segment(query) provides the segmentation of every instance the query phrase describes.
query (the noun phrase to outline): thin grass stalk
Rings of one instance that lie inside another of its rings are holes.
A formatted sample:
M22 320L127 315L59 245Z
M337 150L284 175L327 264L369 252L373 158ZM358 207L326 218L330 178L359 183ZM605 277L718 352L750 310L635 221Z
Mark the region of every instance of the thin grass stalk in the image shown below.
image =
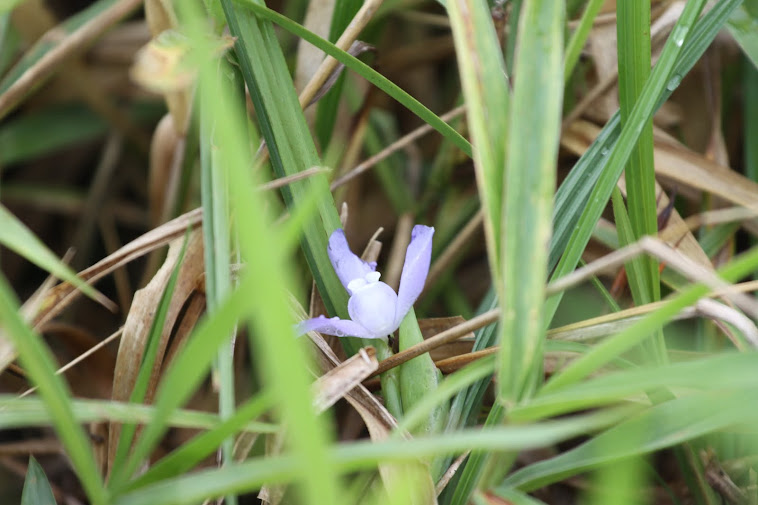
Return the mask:
M564 61L564 82L568 83L577 62L591 30L594 21L605 0L589 0L578 25L572 34L566 46Z
M625 125L650 73L651 57L650 25L651 19L650 4L646 2L618 2L617 7L617 33L618 45L619 95L621 127ZM657 235L657 212L653 150L652 117L643 122L641 133L625 167L628 211L632 234L628 243L622 236L622 246L636 241L644 235ZM660 276L656 259L644 255L634 261L640 268L628 270L628 278L635 303L640 305L660 300ZM662 332L646 346L650 358L662 363L666 358L666 350Z
M219 305L231 292L231 246L229 203L228 190L222 153L213 147L217 144L216 126L212 121L214 114L208 109L216 106L205 98L200 104L201 199L203 210L203 237L207 309L210 314L216 311ZM213 382L218 389L219 413L222 419L227 419L233 415L235 408L235 393L233 357L234 351L234 337L232 334L230 341L219 349L213 373ZM229 437L221 445L223 465L232 463L233 438ZM236 496L231 495L224 498L231 505L235 505L237 501ZM216 71L221 72L223 67L219 66Z

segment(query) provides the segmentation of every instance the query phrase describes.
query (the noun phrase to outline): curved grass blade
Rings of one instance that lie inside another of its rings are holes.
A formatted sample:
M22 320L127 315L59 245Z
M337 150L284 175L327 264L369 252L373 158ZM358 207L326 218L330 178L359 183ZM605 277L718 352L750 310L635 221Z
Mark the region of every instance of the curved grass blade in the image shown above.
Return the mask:
M756 411L746 407L758 401L758 390L751 388L728 391L711 391L691 395L665 402L611 428L576 448L565 452L553 458L530 465L508 476L502 485L506 487L517 487L523 491L532 490L581 472L628 457L645 454L681 443L734 425L736 419L748 426L756 421ZM636 444L617 443L631 433L636 437ZM615 443L608 443L608 439L612 439Z
M530 448L549 446L563 440L602 429L629 415L629 409L616 409L555 421L527 426L513 426L493 428L488 430L468 430L442 436L416 438L409 440L392 438L382 442L361 442L339 445L329 451L328 458L334 465L334 470L342 474L365 469L372 469L389 460L397 462L406 461L415 462L419 459L448 454L461 453L469 449L518 451ZM147 503L154 505L179 505L195 503L206 498L254 490L265 484L282 484L293 480L302 466L295 456L285 456L253 459L241 464L214 470L203 471L154 484L113 499L113 505L135 505Z
M31 330L21 318L18 303L4 276L0 275L0 324L18 352L20 362L36 385L53 422L55 428L75 471L92 503L96 505L104 505L107 501L107 494L88 438L81 426L75 420L74 411L71 401L71 394L61 378L55 374L57 367L50 351L39 336Z
M4 206L0 205L0 243L45 270L59 278L68 282L78 288L89 297L96 300L99 298L95 290L83 281L68 267L64 264L18 219Z
M312 44L347 67L363 77L403 105L425 122L434 128L442 135L454 142L468 156L472 155L471 146L460 134L419 102L392 82L356 58L338 49L332 44L309 31L297 23L266 7L251 0L231 0L235 3L241 5L255 13L258 17L272 22Z

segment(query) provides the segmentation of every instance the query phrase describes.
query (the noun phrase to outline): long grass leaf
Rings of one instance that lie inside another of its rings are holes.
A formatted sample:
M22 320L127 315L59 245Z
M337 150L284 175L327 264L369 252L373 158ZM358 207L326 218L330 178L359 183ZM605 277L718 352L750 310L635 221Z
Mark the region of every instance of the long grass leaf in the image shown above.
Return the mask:
M485 235L490 266L494 279L499 283L501 229L503 187L510 98L503 56L490 12L485 3L472 0L452 0L446 5L452 28L464 97L466 102L468 123L474 147L474 161L479 193L485 217Z
M576 229L580 217L601 174L605 171L609 161L609 155L614 148L620 133L619 115L617 112L606 124L591 146L575 165L556 193L554 216L554 231L550 248L549 269L554 269L565 250L569 239ZM741 4L741 0L723 0L702 16L698 21L685 41L674 66L672 77L683 78L697 62L727 21L731 13ZM654 109L658 108L671 94L676 87L666 85L658 97Z
M276 24L307 41L355 72L399 102L440 133L458 146L468 156L472 155L471 145L456 131L405 91L361 61L307 30L300 25L280 14L250 0L232 0L250 10L262 19L266 19Z
M329 461L333 461L335 470L343 473L374 468L387 460L416 462L420 458L425 458L446 454L460 453L470 449L515 451L546 446L583 434L593 432L618 422L624 416L628 416L629 409L622 409L595 413L573 418L528 426L514 426L486 429L466 430L443 437L427 437L410 439L392 439L382 442L360 442L337 446L329 452ZM148 503L155 505L179 505L195 503L206 498L254 490L265 484L280 484L292 481L299 472L301 464L296 457L288 455L268 458L257 458L238 465L220 469L202 471L154 484L115 499L112 505L134 505Z
M0 243L53 275L74 285L91 298L96 299L97 295L94 289L85 283L68 267L59 260L22 222L7 210L4 206L0 205Z
M617 142L610 153L606 152L608 162L594 183L587 203L572 233L561 258L553 274L553 279L561 277L574 269L580 258L596 224L610 197L611 193L623 170L646 123L658 105L659 99L671 85L671 79L681 80L681 75L675 73L677 57L681 54L692 29L705 3L705 0L694 0L687 3L680 17L674 27L655 66L619 135ZM561 298L559 294L546 302L546 313L550 321Z
M0 323L17 350L21 364L37 387L74 469L92 503L99 505L104 505L107 501L107 494L88 438L81 426L76 422L71 401L71 393L62 380L55 372L57 367L50 351L45 345L42 339L27 326L21 317L18 304L13 293L4 276L0 276Z
M510 475L502 485L528 491L596 467L602 464L611 464L615 461L632 456L646 454L662 448L669 447L733 425L736 418L747 424L753 423L756 416L744 407L758 400L758 391L752 388L725 392L709 392L682 397L658 405L608 430L576 448L565 452L553 458L533 464ZM635 444L619 443L627 438L630 433L634 433ZM607 439L613 439L616 443L608 444Z
M523 4L515 66L517 76L510 113L509 142L514 148L508 150L505 168L505 193L503 202L501 271L502 276L500 347L498 371L499 387L499 401L509 405L533 393L542 377L542 352L545 328L543 322L544 287L547 280L548 245L550 238L557 155L559 138L563 85L562 45L564 8L559 1L528 0Z

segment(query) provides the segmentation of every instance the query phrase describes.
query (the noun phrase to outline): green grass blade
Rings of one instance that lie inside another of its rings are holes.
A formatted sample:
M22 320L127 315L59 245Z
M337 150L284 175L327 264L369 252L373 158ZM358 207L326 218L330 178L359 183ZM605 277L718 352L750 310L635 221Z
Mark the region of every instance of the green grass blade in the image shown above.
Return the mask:
M594 21L605 0L589 0L581 17L579 24L572 34L566 47L564 62L564 82L568 82L591 30Z
M131 456L124 465L124 475L132 476L140 463L145 460L169 427L169 420L174 411L188 400L198 386L206 377L220 345L227 341L237 323L246 311L257 285L253 278L243 277L237 289L218 309L213 315L202 321L186 344L182 352L178 354L164 375L155 395L154 406L150 422L146 424L141 435L134 446Z
M750 60L754 66L758 66L758 33L755 28L758 17L758 7L755 2L747 1L738 7L729 18L727 25L729 32L737 42L745 54Z
M71 394L63 381L55 372L57 368L53 356L40 337L29 328L20 316L18 303L4 276L0 276L0 323L5 333L17 350L21 364L38 389L40 395L44 402L68 457L87 495L93 504L104 505L107 501L107 494L88 438L81 426L77 424L71 402Z
M153 406L142 405L106 400L72 400L74 420L79 423L85 423L109 421L124 423L149 424L154 417L156 410ZM0 429L11 429L25 427L44 427L54 424L54 420L41 399L33 397L19 398L15 395L0 395L0 403L2 407L0 414ZM199 429L212 429L222 423L217 415L205 412L186 410L176 410L164 419L168 427ZM273 433L279 430L278 425L260 422L248 422L243 427L244 431L258 433Z
M237 37L236 49L241 69L255 107L262 135L266 142L274 169L278 177L291 175L321 164L295 92L282 52L270 23L263 18L259 19L252 13L269 12L266 8L257 4L241 5L230 0L224 0L222 4L233 35ZM288 207L292 207L302 200L312 191L318 195L318 214L306 224L302 243L304 252L312 273L329 314L347 319L347 293L339 281L327 256L327 235L341 226L325 173L291 184L281 190ZM343 340L346 349L351 352L357 350L359 344L350 340Z
M578 262L597 222L635 146L639 136L658 104L659 99L671 84L671 79L681 80L681 75L675 73L675 64L704 5L705 0L694 0L687 3L672 31L653 70L621 131L616 144L608 156L608 162L593 187L589 199L569 240L553 275L554 280L573 270ZM546 313L550 321L561 298L560 294L548 299L546 306Z
M667 302L659 309L625 330L595 346L592 350L569 365L551 378L541 390L546 393L555 391L569 384L575 383L601 367L633 346L643 341L650 336L651 332L660 327L667 322L684 308L692 305L699 299L708 293L708 288L700 284L696 284L689 287ZM758 248L751 250L733 261L719 271L720 277L729 282L733 282L755 271L758 266Z
M21 505L56 505L52 490L44 471L34 457L30 455L25 481L21 498Z
M548 244L550 239L558 145L559 141L563 84L562 46L564 6L551 0L528 0L523 4L515 65L517 78L510 113L509 142L518 148L508 149L505 170L505 193L503 203L502 234L503 238L500 268L502 274L500 347L498 371L499 388L498 399L506 406L531 395L541 382L542 374L544 331L543 317L544 289L547 279Z
M426 398L433 394L437 388L439 382L438 371L428 352L401 364L399 368L400 393L404 412L411 410ZM401 351L424 341L415 315L415 311L411 309L401 323L399 330L399 347ZM441 431L446 419L447 406L445 402L439 402L434 409L430 409L424 422L416 425L416 432L420 434L429 434Z
M310 43L358 74L399 102L445 137L451 140L468 156L472 155L471 145L456 131L405 91L361 61L314 34L295 22L251 0L232 0L237 3L252 11L262 19L269 20Z
M214 114L209 110L217 105L204 96L201 102L200 119L201 198L203 210L203 238L207 311L212 314L220 304L231 292L231 233L229 191L224 168L223 153L214 147L219 143L216 134L218 125L214 121ZM235 409L234 342L231 338L229 343L221 346L218 352L213 377L218 384L219 415L223 418L232 417ZM225 78L235 79L229 89L239 94L238 103L244 96L244 84L238 73L226 66L219 66L217 72L225 72ZM222 443L222 456L224 465L232 462L233 439L229 438ZM231 505L236 505L236 497L228 496L224 499Z
M485 217L484 224L490 268L497 285L500 281L500 246L503 190L510 97L502 52L495 30L491 14L486 3L472 0L452 0L446 4L453 34L462 86L467 109L467 117L473 145L476 176Z
M650 73L651 61L651 43L650 34L651 12L650 4L643 2L622 2L617 4L617 25L620 115L622 129L626 123ZM653 140L652 117L643 123L642 130L625 168L629 220L631 225L631 236L622 238L621 245L627 245L643 236L657 234L657 212L655 172L653 156ZM639 268L629 270L627 275L635 303L640 305L660 300L660 277L657 260L647 255L634 260ZM646 347L650 358L662 362L666 360L666 349L661 332Z
M728 390L751 387L754 383L754 372L756 364L756 355L751 353L745 354L729 353L729 354L709 356L692 361L660 366L627 369L610 373L562 388L557 391L538 395L527 403L516 407L509 413L509 419L515 422L524 423L607 405L651 391L665 387L675 391L684 390Z
M64 264L18 219L4 206L0 205L0 243L36 265L63 280L75 286L92 299L97 299L97 295L94 289L83 281L68 267Z
M205 99L214 100L214 112L218 129L217 147L223 156L234 214L245 218L235 220L240 249L248 273L256 283L245 305L245 318L248 323L253 359L264 383L277 401L277 412L286 426L287 445L299 462L298 490L304 502L341 503L342 489L326 451L332 437L325 416L318 416L314 409L310 385L312 380L308 370L305 340L294 338L288 291L293 284L291 271L286 258L281 255L281 235L272 231L265 210L266 196L254 190L256 186L250 173L251 151L244 127L246 108L243 97L234 93L228 80L215 71L214 65L210 65L203 71L200 93ZM292 137L300 125L305 128L304 120L271 25L254 17L250 12L243 9L236 11L231 2L223 2L224 11L234 34L240 37L240 22L250 29L238 41L247 51L251 49L248 44L260 36L261 49L268 50L263 59L254 61L257 67L275 64L274 76L287 81L272 82L277 91L274 102L266 102L269 114L277 104L287 104L297 110L280 124L269 125L278 129L291 129L284 135L274 137L279 153L299 163L299 168L312 157L318 159L310 136L299 139ZM337 215L326 185L322 211L329 215ZM311 229L323 236L325 223ZM284 95L287 88L292 91L288 100ZM202 32L198 30L196 40L201 41ZM197 27L204 26L198 17ZM327 256L324 248L320 255Z
M407 440L400 438L377 443L365 441L337 446L328 453L328 460L334 462L334 470L340 474L366 469L373 469L390 459L395 462L417 462L419 458L426 458L447 454L461 453L469 449L482 450L502 450L515 451L538 447L546 447L581 434L591 433L618 422L630 412L627 408L593 413L572 418L527 426L513 426L484 429L467 430L441 437L423 437ZM254 490L265 484L273 485L285 483L293 480L302 466L295 457L288 455L266 458L258 458L230 467L203 471L153 484L113 500L113 505L134 505L148 503L155 505L180 505L200 502L205 498Z
M254 397L238 407L232 416L225 419L219 425L187 442L151 466L148 471L137 478L124 487L124 491L128 491L188 472L216 450L227 439L238 432L252 419L256 419L265 413L273 404L271 396L264 393Z
M493 374L495 361L494 356L488 356L472 363L445 378L434 391L422 398L407 412L399 423L398 431L406 430L413 431L425 424L430 416L432 416L439 405L444 405L447 400L466 387Z
M617 112L606 124L595 141L575 165L556 193L554 216L554 230L550 248L549 270L553 270L566 249L569 239L576 228L580 217L600 176L608 165L610 151L614 149L620 133L619 116ZM719 2L700 19L685 42L674 67L673 76L685 76L697 62L727 21L731 13L741 4L741 0L724 0ZM666 86L658 98L655 110L674 92Z
M620 459L648 453L678 444L733 425L736 418L747 425L754 423L756 413L744 407L758 401L758 391L753 386L749 389L735 390L729 392L717 391L695 394L665 402L613 427L576 448L565 452L553 458L533 464L508 476L503 485L528 491L605 464L611 464ZM618 442L631 434L637 439L635 444L608 443L608 438Z

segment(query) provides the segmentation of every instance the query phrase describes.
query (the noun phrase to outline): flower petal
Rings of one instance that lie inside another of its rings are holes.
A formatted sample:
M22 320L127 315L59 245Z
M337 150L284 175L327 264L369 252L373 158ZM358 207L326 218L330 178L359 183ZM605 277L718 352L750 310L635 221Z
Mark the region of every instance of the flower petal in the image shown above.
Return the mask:
M327 251L331 262L341 282L345 288L351 294L353 293L348 288L348 284L353 280L362 278L369 273L375 271L376 264L364 262L350 250L343 229L336 229L331 235L329 239Z
M298 335L301 335L310 331L314 331L339 337L352 336L363 338L377 338L359 324L350 320L342 320L337 317L329 319L322 315L318 317L303 321L297 324L295 328Z
M415 225L412 231L411 240L407 250L399 287L395 318L395 322L398 326L413 305L423 289L430 266L434 228L422 225Z

